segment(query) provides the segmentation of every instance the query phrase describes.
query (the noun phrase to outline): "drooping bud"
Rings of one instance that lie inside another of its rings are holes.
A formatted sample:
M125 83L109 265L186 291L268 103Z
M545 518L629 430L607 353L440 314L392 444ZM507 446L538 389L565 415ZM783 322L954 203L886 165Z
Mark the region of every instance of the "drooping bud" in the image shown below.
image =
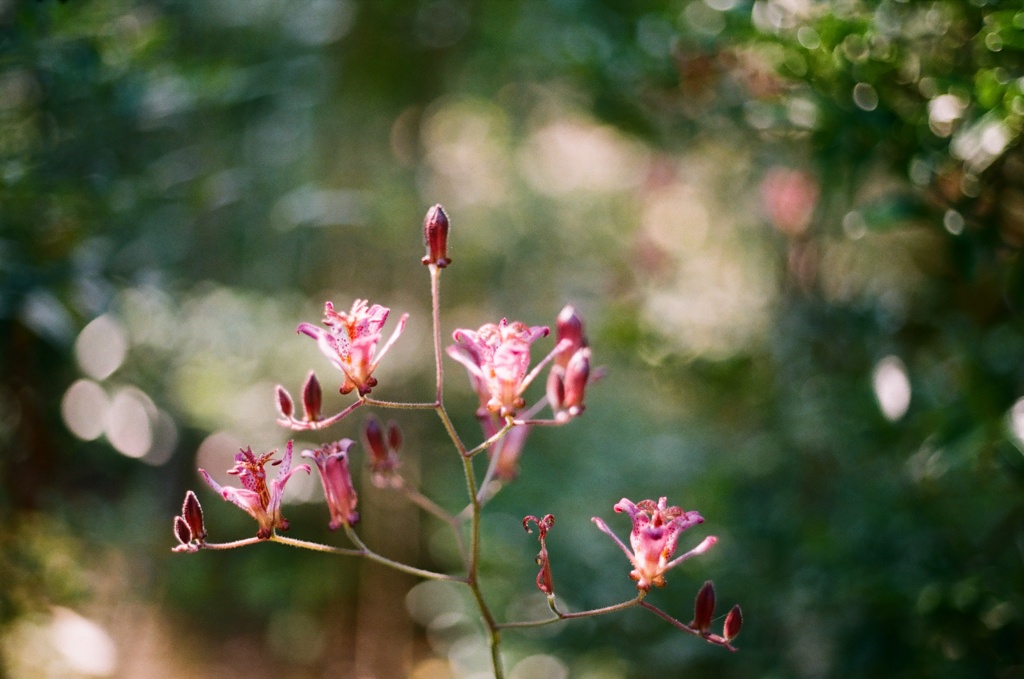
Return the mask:
M314 422L318 420L321 413L323 396L322 395L322 389L313 371L310 372L302 388L302 400L305 419L310 422Z
M207 535L204 523L203 512L201 506L197 497L193 491L189 490L186 494L183 504L182 513L183 520L187 523L192 539L200 541L204 540Z
M428 253L421 260L424 265L435 265L439 268L446 268L451 261L447 253L447 243L449 228L449 220L441 204L436 204L426 212L423 225L425 245Z
M369 451L372 465L374 460L383 459L387 458L387 450L382 430L378 419L371 415L366 418L363 429L364 443Z
M723 628L723 637L728 641L734 639L741 631L743 620L740 606L737 603L730 611L726 617Z
M288 391L282 386L279 384L276 388L276 402L279 413L287 420L291 418L294 412L294 403Z
M399 467L400 462L397 451L401 444L401 433L396 423L392 422L388 423L386 435L377 419L371 415L367 419L364 424L363 435L364 444L369 452L369 464L373 474L372 479L375 485L383 488L395 474L395 470Z
M713 614L715 605L715 592L711 580L705 582L699 591L696 597L694 619L690 626L702 633L706 633L709 629Z
M392 421L388 423L387 434L388 446L396 453L402 444L402 436L401 431L396 423Z

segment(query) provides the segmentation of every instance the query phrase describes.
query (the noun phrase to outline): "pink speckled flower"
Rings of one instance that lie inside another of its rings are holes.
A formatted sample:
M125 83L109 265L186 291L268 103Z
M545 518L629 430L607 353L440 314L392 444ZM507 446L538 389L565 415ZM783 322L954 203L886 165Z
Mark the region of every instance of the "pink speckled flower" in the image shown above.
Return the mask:
M354 525L360 518L356 510L357 496L352 483L346 451L353 445L353 440L345 438L335 442L325 444L315 450L304 451L302 455L313 460L318 468L331 518L329 526L332 531L343 525Z
M503 417L513 414L525 404L521 396L535 375L527 373L530 362L530 344L549 333L549 328L544 326L529 327L520 322L509 323L503 318L498 324L486 324L477 330L459 329L452 334L457 343L448 347L448 354L467 368L472 385L479 396L482 410L498 413Z
M615 512L627 512L634 522L630 536L631 552L600 518L593 516L592 521L604 532L613 538L629 559L634 567L629 576L636 581L638 590L647 591L653 586L661 587L665 585L664 573L690 557L705 553L718 539L711 535L693 549L670 561L675 551L680 534L689 527L702 523L704 519L695 511L685 512L678 507L667 507L666 498L662 496L656 504L651 500L644 500L637 504L625 498L614 505Z
M403 314L390 338L377 355L376 349L381 336L381 330L391 309L376 304L369 308L367 300L356 299L349 313L335 311L332 302L325 303L324 328L307 323L301 323L296 330L315 339L321 351L346 376L340 390L344 395L355 389L361 395L367 395L378 382L372 375L379 362L404 329L408 314Z
M257 457L249 447L235 455L235 465L228 473L239 477L244 488L222 487L204 469L199 469L206 482L226 500L235 504L250 514L260 525L256 536L261 539L269 539L275 529L288 530L289 524L281 515L281 501L285 485L292 474L300 470L310 471L309 466L304 464L291 469L293 443L289 440L282 460L272 461L275 450ZM268 462L272 465L280 465L277 477L268 484L264 467Z

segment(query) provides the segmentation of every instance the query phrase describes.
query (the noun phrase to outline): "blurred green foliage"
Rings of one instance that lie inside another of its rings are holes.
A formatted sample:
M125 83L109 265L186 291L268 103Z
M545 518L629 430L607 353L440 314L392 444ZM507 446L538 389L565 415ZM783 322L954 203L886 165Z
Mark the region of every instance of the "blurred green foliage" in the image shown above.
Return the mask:
M1020 248L1024 243L1024 12L1013 2L706 0L677 1L261 0L0 1L0 449L0 676L29 676L16 644L52 605L73 606L107 626L130 666L129 634L139 627L122 600L155 610L171 648L161 676L344 676L370 660L359 626L385 620L378 583L363 565L264 547L172 558L171 519L186 488L197 488L217 539L248 535L250 519L197 486L196 452L214 431L261 451L281 446L288 435L273 425L272 384L296 389L309 368L328 374L315 348L291 331L329 299L344 308L357 296L413 313L410 326L381 371L381 397L419 400L431 390L429 298L417 227L425 207L440 200L452 216L452 266L443 277L444 332L509 317L549 325L567 300L586 317L596 361L609 367L579 422L530 433L520 479L494 499L485 522L487 582L500 616L538 617L532 539L518 528L524 514L556 514L549 541L557 593L573 608L603 606L632 596L626 560L588 521L598 514L624 536L629 526L610 509L619 498L659 498L702 512L717 548L672 573L653 602L684 620L702 581L714 579L723 610L739 601L747 620L735 655L702 645L639 610L505 637L510 658L552 653L580 677L719 676L1024 677L1024 334ZM161 454L119 455L109 427L84 441L69 432L61 401L80 377L144 407ZM366 511L367 531L395 549L424 566L452 566L444 530L385 496ZM445 506L459 508L464 481L436 422L403 415L408 467ZM79 331L105 313L119 322L129 350L111 375L83 368ZM455 626L410 631L409 662L454 652ZM464 438L474 436L473 398L455 364L448 363L449 399ZM296 536L331 541L322 506L299 502L286 508ZM356 436L349 423L323 436Z

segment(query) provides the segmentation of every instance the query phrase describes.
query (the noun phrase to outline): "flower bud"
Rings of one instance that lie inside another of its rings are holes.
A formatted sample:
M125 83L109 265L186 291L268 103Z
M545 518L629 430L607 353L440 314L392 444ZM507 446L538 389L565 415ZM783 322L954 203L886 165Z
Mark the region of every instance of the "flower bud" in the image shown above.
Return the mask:
M372 415L366 418L363 429L364 443L369 451L371 459L371 467L375 460L382 460L387 458L387 449L381 427L377 418Z
M313 371L310 372L302 388L302 400L305 419L310 422L314 422L318 420L321 414L322 402L322 389Z
M181 546L186 546L190 544L192 540L192 535L189 527L185 519L180 516L175 516L174 521L174 533Z
M723 628L723 636L727 641L731 641L740 633L742 626L742 613L739 605L737 603L730 611L726 617Z
M197 497L190 489L186 494L183 505L182 512L182 516L187 525L190 530L191 538L195 540L201 541L205 539L207 535L204 523L203 512Z
M562 411L565 398L565 386L564 382L565 374L565 369L555 364L551 369L548 376L546 387L546 395L553 412L558 413Z
M279 413L287 420L291 418L294 412L294 405L291 396L283 386L279 385L276 388L276 400Z
M590 376L590 357L591 353L589 348L582 348L573 355L566 368L564 383L563 407L567 409L572 416L578 416L584 409L584 392Z
M568 339L570 343L565 349L560 351L555 359L557 364L566 367L570 359L579 349L588 346L584 333L582 320L572 305L566 305L559 314L556 320L556 344Z
M387 437L388 445L392 451L397 452L402 444L402 436L401 431L396 423L392 421L388 423L387 432Z
M386 485L390 477L394 475L400 464L397 448L401 446L401 433L396 423L390 422L385 433L377 419L371 415L366 419L363 430L363 437L364 443L369 452L369 465L373 474L373 483L379 487Z
M715 592L711 580L705 582L699 591L696 597L694 619L690 626L702 633L706 633L710 626L715 606Z
M424 219L424 238L427 254L421 261L425 265L433 264L440 268L446 268L451 261L447 253L447 243L449 228L449 220L441 204L436 204L428 210Z

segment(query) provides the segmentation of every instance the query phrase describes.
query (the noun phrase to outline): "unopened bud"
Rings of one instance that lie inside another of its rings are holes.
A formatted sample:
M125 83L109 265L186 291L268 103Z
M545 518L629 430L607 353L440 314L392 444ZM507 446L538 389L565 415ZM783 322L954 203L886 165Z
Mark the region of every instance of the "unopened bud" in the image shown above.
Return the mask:
M434 264L439 268L446 268L451 261L447 253L447 243L449 228L449 220L441 204L436 204L428 210L424 219L424 238L427 254L421 260L424 265Z
M570 360L565 372L563 405L569 412L573 416L579 415L584 409L584 399L585 389L590 377L590 357L591 353L589 348L583 348L576 352Z
M373 474L373 483L382 488L395 473L399 466L400 462L396 449L401 446L401 433L396 423L390 422L385 433L377 419L371 415L367 419L364 425L363 432L364 443L369 452L369 464Z
M563 405L565 401L565 369L561 366L557 365L553 365L549 373L546 385L546 396L553 412L557 414L563 411Z
M207 535L204 523L203 512L201 506L197 497L192 490L187 491L183 504L182 513L183 520L187 523L192 539L201 541L205 539Z
M397 424L393 421L388 423L387 436L388 445L392 451L397 452L400 447L401 449L402 441L402 436L401 431Z
M305 419L310 422L314 422L318 420L321 414L322 402L322 389L313 371L311 371L302 388L302 400Z
M294 405L291 396L283 386L279 385L276 388L276 399L278 411L286 420L291 418L294 412Z
M706 633L710 626L715 606L715 592L711 580L705 582L699 591L696 597L694 619L690 626L702 633Z
M563 350L559 351L556 361L559 365L565 367L572 356L581 348L587 346L587 341L585 337L582 320L572 305L566 305L559 314L556 320L556 342L560 343L567 338L571 343Z
M183 517L179 516L175 516L174 521L174 533L181 546L188 545L192 542L192 535L189 526Z
M371 415L366 420L364 424L363 431L364 442L370 453L372 465L374 460L383 460L387 458L387 448L385 443L383 431L377 418Z
M742 626L742 613L739 605L737 603L730 611L726 617L723 628L723 636L727 641L731 641L740 633Z

